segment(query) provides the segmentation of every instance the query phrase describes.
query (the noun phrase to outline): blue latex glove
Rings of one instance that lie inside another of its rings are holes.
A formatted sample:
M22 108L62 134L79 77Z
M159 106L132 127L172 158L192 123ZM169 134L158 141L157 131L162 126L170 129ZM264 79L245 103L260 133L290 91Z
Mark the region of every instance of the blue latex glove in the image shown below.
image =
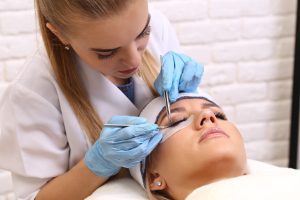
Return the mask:
M129 168L135 166L147 156L159 143L162 138L162 136L156 124L148 123L146 119L141 117L125 116L115 116L107 123L118 124L132 124L132 126L122 128L116 127L105 127L102 132L99 139L95 143L88 151L85 156L85 163L88 168L98 176L108 177L114 175L119 171L121 167Z
M202 76L204 70L202 65L193 60L189 57L183 54L179 54L171 51L163 56L161 70L157 78L154 83L155 88L162 97L164 91L168 91L169 95L170 101L173 102L177 99L179 92L194 92L197 88L200 83Z

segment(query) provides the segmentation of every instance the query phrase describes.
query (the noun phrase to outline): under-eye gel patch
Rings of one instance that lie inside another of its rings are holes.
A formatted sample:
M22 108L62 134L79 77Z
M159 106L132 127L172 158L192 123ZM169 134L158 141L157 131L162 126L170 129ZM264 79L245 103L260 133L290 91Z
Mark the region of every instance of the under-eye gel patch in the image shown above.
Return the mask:
M194 118L192 114L187 120L181 122L175 126L166 128L161 130L162 134L163 134L163 138L160 143L162 143L170 137L176 133L184 128L185 128L193 122L193 118Z

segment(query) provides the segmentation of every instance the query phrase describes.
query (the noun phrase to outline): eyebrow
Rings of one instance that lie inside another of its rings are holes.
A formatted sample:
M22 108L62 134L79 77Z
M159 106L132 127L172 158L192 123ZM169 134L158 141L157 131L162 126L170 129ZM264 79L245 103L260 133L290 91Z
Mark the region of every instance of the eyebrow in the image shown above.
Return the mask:
M110 49L94 48L90 48L91 51L100 52L108 52L115 51L121 48L122 47L118 47ZM146 24L143 29L136 38L139 38L145 31L148 27L150 22L151 16L152 15L148 14L148 18Z

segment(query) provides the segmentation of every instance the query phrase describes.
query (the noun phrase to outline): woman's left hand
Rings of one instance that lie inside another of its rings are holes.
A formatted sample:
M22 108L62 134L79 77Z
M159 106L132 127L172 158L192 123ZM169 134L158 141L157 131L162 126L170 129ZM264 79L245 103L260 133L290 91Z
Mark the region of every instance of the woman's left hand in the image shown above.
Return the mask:
M170 51L162 57L162 63L161 70L157 78L154 83L155 88L161 97L166 90L169 94L170 101L173 102L177 99L179 92L194 92L197 88L200 83L202 76L204 70L202 65L198 63L191 58L183 54L181 54Z

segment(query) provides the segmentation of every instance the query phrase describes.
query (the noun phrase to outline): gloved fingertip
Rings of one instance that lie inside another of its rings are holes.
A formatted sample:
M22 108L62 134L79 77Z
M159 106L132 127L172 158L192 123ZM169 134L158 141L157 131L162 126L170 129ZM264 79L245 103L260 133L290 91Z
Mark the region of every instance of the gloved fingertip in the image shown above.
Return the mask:
M143 128L149 132L152 132L158 130L158 125L153 123L148 123L143 126L146 128Z
M153 129L154 129L159 131L158 126L157 124L152 124Z
M199 65L198 73L197 73L199 77L203 77L202 76L204 72L204 68L202 64Z
M178 92L173 92L169 95L169 99L171 103L175 102L178 97Z
M171 98L170 96L170 103L174 103L176 100L176 98Z
M144 119L134 116L112 116L110 120L109 119L108 123L122 123L127 124L133 121L135 122L142 123L143 120L144 122Z
M163 138L163 133L162 133L158 130L155 136L155 138L156 136L159 141ZM159 140L159 138L160 138L160 139Z
M160 129L158 128L153 132L156 132L152 135L162 135L162 133Z
M137 118L141 121L143 121L147 122L147 119L144 117L139 117Z
M168 52L164 54L163 59L164 60L169 57L173 57L174 54L177 54L173 51L168 51Z

